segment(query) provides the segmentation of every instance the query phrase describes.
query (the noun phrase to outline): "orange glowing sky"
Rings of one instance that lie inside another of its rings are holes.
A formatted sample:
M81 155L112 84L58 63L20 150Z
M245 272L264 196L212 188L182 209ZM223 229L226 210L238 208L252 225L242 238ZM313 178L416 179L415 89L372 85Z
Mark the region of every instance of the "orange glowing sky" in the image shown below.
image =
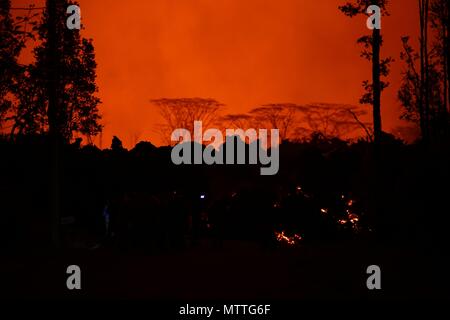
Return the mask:
M154 127L161 120L149 100L162 97L207 97L214 98L227 105L226 113L242 113L260 104L280 102L306 103L319 102L357 104L362 92L361 81L370 78L370 63L360 58L360 48L355 42L358 37L368 32L364 17L347 18L336 8L346 0L176 0L80 0L84 37L94 38L98 67L99 95L103 102L100 108L104 119L103 147L109 147L112 135L118 135L129 148L137 135L140 140L148 140L160 145L161 141ZM400 37L407 34L417 36L418 16L415 2L410 0L395 0L390 3L390 16L382 19L382 28L385 44L382 50L382 55L391 55L395 60L389 80L392 84L384 93L382 102L384 130L389 131L404 123L398 120L401 109L396 97L402 66L399 56L401 48ZM13 0L13 6L22 6L32 3L40 5L45 1Z

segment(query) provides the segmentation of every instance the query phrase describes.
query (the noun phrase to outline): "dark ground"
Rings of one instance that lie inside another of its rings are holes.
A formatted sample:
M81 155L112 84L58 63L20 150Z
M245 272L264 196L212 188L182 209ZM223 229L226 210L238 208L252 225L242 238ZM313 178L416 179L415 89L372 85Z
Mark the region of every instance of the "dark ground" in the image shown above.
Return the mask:
M444 258L448 253L407 247L365 247L361 245L309 246L263 250L251 243L228 241L222 250L212 249L205 243L199 247L189 249L183 252L171 252L146 254L142 252L119 252L106 249L64 251L60 253L37 253L18 256L9 255L3 257L0 269L2 276L1 295L5 298L47 299L134 299L176 301L240 301L249 300L256 301L301 300L305 299L358 300L450 299L450 291L448 274L449 264ZM66 267L72 264L79 265L81 269L82 289L70 291L66 288ZM366 267L372 264L380 265L382 290L369 291L366 286Z

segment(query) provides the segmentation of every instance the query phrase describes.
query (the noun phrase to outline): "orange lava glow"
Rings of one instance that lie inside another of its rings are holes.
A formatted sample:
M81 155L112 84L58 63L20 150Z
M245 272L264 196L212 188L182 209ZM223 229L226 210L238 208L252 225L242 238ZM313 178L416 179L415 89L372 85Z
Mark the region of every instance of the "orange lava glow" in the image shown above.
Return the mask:
M225 113L243 113L262 104L284 102L303 104L314 102L358 104L363 91L361 84L363 80L370 79L370 63L359 57L361 49L355 42L360 36L368 33L364 16L351 19L339 12L338 6L344 4L345 0L312 1L308 0L230 0L224 1L202 0L178 1L154 0L105 1L97 0L79 0L85 37L93 38L96 52L99 95L103 102L100 108L103 115L104 132L102 142L98 136L95 144L109 147L113 135L119 136L126 147L132 147L137 140L148 140L159 146L162 142L155 127L161 121L155 108L149 101L161 97L198 97L213 98L227 105ZM399 119L401 109L397 100L397 92L400 83L402 66L399 57L402 34L417 37L417 7L409 0L396 0L389 3L390 16L383 18L383 56L390 55L395 59L389 79L391 86L383 92L383 125L387 132L403 124ZM45 0L12 0L13 7L22 7L31 4L42 5ZM29 61L32 55L23 54L22 60Z
M285 233L285 231L280 231L282 232L275 232L275 234L277 241L291 245L291 246L299 244L299 242L303 239L300 235L296 234L295 234L291 237L287 236Z

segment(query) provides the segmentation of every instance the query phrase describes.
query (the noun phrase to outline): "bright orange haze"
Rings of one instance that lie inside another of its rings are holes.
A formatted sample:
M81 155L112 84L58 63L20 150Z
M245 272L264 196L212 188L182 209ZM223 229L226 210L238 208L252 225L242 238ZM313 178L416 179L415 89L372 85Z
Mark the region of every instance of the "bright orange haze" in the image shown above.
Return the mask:
M357 104L362 92L361 81L370 78L371 64L359 56L361 47L354 42L359 36L369 33L364 17L348 18L337 9L347 0L327 0L323 1L303 0L194 0L185 1L165 0L109 0L79 0L85 37L93 38L97 56L99 95L103 102L100 109L104 120L103 147L109 147L112 135L118 135L129 148L137 138L159 144L161 140L154 127L161 120L155 108L148 100L163 97L205 97L213 98L227 105L226 113L243 113L260 104L283 102L304 103L319 102ZM396 0L389 3L391 16L382 18L382 32L384 39L383 56L390 55L395 59L388 81L392 84L384 93L382 100L383 129L388 132L406 124L398 120L401 109L396 97L400 82L400 73L403 67L399 57L402 34L417 37L418 23L417 4L410 0ZM31 4L42 5L44 0L12 0L13 7Z

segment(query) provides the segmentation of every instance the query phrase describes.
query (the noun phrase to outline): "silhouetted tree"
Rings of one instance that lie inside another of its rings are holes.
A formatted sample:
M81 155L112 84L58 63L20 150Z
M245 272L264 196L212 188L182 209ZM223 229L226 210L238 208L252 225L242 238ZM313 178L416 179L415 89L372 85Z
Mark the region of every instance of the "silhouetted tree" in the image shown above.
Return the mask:
M429 69L428 44L429 0L419 0L420 32L419 43L420 41L420 53L419 57L420 61L420 65L419 108L420 118L422 133L423 138L427 141L429 132L428 130L429 110L429 94L430 90L429 85Z
M303 118L302 122L308 125L308 127L299 127L304 131L311 133L320 133L325 138L329 139L338 137L340 138L360 128L361 128L365 131L368 140L372 140L372 130L368 126L368 124L359 119L368 113L357 106L347 105L322 103L308 104L302 110Z
M252 109L250 113L254 119L256 126L261 128L274 129L278 129L280 138L282 141L288 139L289 135L295 124L296 120L296 116L300 110L304 107L291 103L274 103L272 104L268 104Z
M249 128L254 127L254 120L252 116L248 114L227 114L226 116L220 117L218 121L221 123L224 128L244 129L244 130Z
M450 6L448 1L444 0L431 0L430 7L430 19L432 30L434 31L435 39L433 43L432 51L436 61L436 67L438 75L438 80L440 84L439 100L441 101L436 112L436 116L437 120L435 125L438 127L439 134L446 136L449 134L449 115L450 111L449 107L450 91L449 59L450 55L449 50L449 45L450 35L449 31L450 25ZM432 86L433 82L429 84Z
M71 30L66 27L67 7L75 2L64 0L48 1L41 21L34 29L38 36L39 44L34 50L36 62L27 68L26 79L19 96L20 102L15 113L15 123L11 134L38 133L48 132L69 141L75 131L89 137L97 135L102 129L98 107L100 99L94 95L98 90L96 83L96 66L94 50L92 41L81 37L79 30Z
M447 17L448 5L447 1L438 0L426 1L419 0L420 35L419 40L419 50L417 51L410 45L408 36L402 37L403 49L401 56L406 65L403 75L402 84L398 94L399 99L405 109L402 118L419 124L422 138L425 142L445 136L448 131L449 120L448 115L448 85L447 64L448 54L446 50L448 34ZM430 34L432 38L428 39Z
M364 129L370 141L372 136L371 129L368 128L366 123L362 122L359 118L367 113L356 106L336 104L319 103L303 105L298 105L291 103L276 103L264 105L253 109L249 112L250 119L244 118L248 123L253 122L253 127L268 128L276 128L280 130L280 139L303 140L310 136L314 133L319 134L326 138L340 137L353 131L360 127ZM238 120L244 119L241 114Z
M194 121L201 121L204 129L215 123L218 118L218 111L225 105L215 100L207 98L163 98L151 100L152 103L158 107L159 112L165 123L160 126L160 133L165 141L169 144L171 144L170 138L172 132L176 129L181 128L189 130L193 135Z
M363 46L362 57L372 62L372 81L370 84L368 80L363 81L363 86L366 92L360 100L361 103L368 104L372 104L373 108L373 121L374 141L376 145L380 142L382 134L381 107L381 93L389 84L389 83L381 81L381 76L387 76L389 72L389 64L393 61L391 57L383 59L380 58L380 51L383 41L380 29L374 28L371 35L367 35L363 36L356 41ZM339 9L347 16L352 17L360 14L367 15L366 9L371 5L376 5L380 7L382 15L388 15L386 8L388 1L386 0L355 0L355 2L339 6Z

